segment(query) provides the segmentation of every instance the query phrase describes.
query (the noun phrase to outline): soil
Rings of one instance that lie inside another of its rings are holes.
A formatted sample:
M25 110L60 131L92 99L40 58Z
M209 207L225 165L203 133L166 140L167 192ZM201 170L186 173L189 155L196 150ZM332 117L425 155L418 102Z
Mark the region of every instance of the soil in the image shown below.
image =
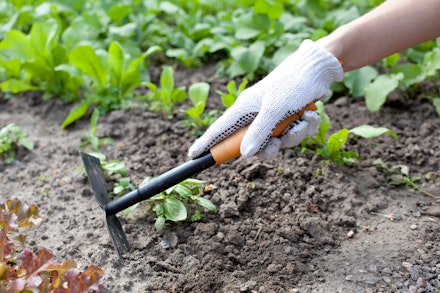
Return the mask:
M343 97L334 98L325 106L332 123L332 132L341 128L350 128L364 124L387 127L398 135L398 140L386 135L376 139L351 139L345 148L360 153L358 166L341 166L323 163L319 157L292 149L281 152L276 160L263 162L255 158L241 159L205 170L195 177L213 185L213 189L203 195L218 206L218 213L208 213L201 221L169 224L162 236L154 229L154 216L144 203L128 216L118 215L132 249L123 260L118 258L106 230L103 212L95 201L86 177L78 169L82 164L79 154L81 140L89 129L88 119L81 120L67 130L61 130L60 125L72 106L57 100L45 100L37 93L27 93L8 100L0 100L0 128L13 121L24 129L35 144L34 152L19 151L17 160L9 165L0 164L0 200L17 197L29 204L36 204L44 218L42 225L27 230L27 246L35 250L46 246L60 260L70 258L79 263L82 269L93 263L104 270L102 292L440 292L440 202L412 188L390 185L384 175L373 163L378 157L390 166L405 165L412 176L431 174L430 180L420 180L420 187L432 194L440 196L440 121L430 101L404 92L394 92L379 112L370 114L362 99ZM188 135L189 129L183 126L181 113L170 121L141 107L113 112L99 119L98 136L112 138L114 142L103 147L102 152L110 159L120 160L127 166L132 183L139 184L146 176L156 176L187 161L186 151L196 137ZM197 81L210 81L213 94L208 105L212 108L220 107L215 90L225 88L225 80L214 78L214 69L210 66L194 71L178 70L177 85L189 85ZM431 90L428 83L421 91Z

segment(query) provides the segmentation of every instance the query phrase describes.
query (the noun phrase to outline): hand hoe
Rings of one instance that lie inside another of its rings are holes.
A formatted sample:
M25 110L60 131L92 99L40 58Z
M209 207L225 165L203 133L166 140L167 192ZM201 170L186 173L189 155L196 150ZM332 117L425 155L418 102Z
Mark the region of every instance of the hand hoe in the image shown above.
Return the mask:
M81 152L82 159L91 186L96 200L105 213L106 226L113 244L120 258L126 253L130 251L130 247L121 224L116 215L119 212L133 205L149 198L216 164L221 164L240 156L240 145L247 128L244 128L213 147L206 154L182 164L162 174L145 184L121 197L111 200L108 195L100 162L98 158L86 153ZM285 119L278 125L272 134L272 137L280 136L286 127L291 123L301 117L304 111L317 109L314 103L310 103L304 110Z

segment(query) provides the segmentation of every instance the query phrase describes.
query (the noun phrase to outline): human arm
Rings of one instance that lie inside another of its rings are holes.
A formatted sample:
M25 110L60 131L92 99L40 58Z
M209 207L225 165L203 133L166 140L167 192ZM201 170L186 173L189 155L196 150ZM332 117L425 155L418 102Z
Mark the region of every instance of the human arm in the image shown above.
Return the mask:
M333 33L317 41L317 44L323 47L343 62L343 67L345 72L360 68L378 61L388 56L440 36L440 1L436 0L387 0L379 6L357 19L336 29Z
M385 57L434 38L440 36L440 0L388 0L363 16L339 28L329 35L315 42L305 41L300 48L286 59L265 78L242 93L233 106L209 128L205 134L192 145L189 151L189 156L194 158L245 125L252 123L241 144L242 156L249 157L258 153L265 153L264 157L272 159L280 147L291 147L298 144L308 135L313 135L319 123L316 113L306 113L305 118L292 125L280 139L275 138L269 139L271 130L290 113L297 112L309 103L327 96L331 82L342 80L343 73L374 63ZM338 61L342 62L342 68Z

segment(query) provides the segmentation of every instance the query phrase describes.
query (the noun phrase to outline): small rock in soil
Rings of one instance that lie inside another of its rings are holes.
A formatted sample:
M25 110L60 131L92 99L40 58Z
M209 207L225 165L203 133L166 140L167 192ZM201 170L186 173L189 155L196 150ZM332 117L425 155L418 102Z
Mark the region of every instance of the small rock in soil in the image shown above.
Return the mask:
M383 274L391 275L392 273L391 269L389 268L384 268L382 271Z
M407 269L408 271L413 265L411 263L407 262L402 262L402 267Z
M382 278L385 283L391 283L391 278L388 276L383 276Z

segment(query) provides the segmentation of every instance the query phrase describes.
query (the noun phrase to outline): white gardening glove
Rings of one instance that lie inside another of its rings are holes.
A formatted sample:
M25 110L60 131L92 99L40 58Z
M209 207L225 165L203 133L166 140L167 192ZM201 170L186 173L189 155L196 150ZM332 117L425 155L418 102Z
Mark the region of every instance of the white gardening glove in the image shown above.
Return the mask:
M287 128L279 138L270 138L268 142L265 146L257 155L260 159L265 160L270 160L275 159L278 152L281 148L290 148L299 145L305 137L316 135L318 127L321 121L321 119L318 113L314 111L305 111L301 119L297 120L290 124Z
M278 123L288 117L304 109L306 105L329 95L330 84L335 81L341 81L343 77L343 69L338 60L330 53L310 40L305 40L297 50L287 58L269 74L259 82L242 92L233 105L216 121L208 129L190 148L188 154L192 158L197 157L238 130L251 123L242 141L240 148L241 155L246 158L255 155L267 145L271 148L261 153L263 158L268 157L274 157L273 153L278 151L285 141L291 147L293 142L298 144L308 135L315 132L310 127L316 128L318 124L316 118L305 117L279 139L274 139L268 144L272 133Z

